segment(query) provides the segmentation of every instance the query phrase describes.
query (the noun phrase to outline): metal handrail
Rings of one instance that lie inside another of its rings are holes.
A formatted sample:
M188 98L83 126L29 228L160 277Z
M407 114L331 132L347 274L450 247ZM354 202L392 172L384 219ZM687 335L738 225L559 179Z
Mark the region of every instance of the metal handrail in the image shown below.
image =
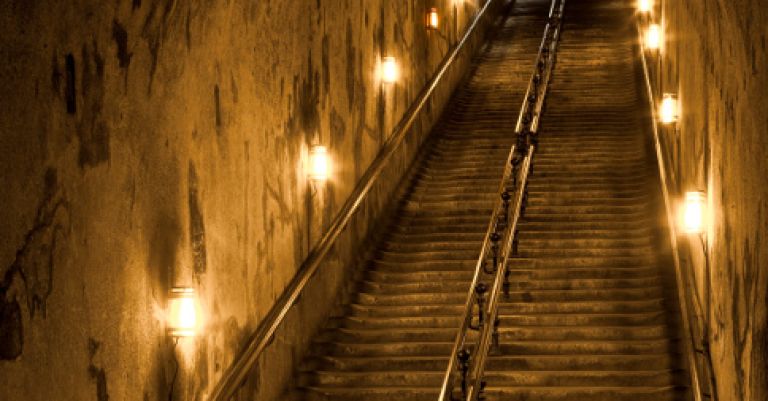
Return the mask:
M527 194L527 179L532 170L532 160L535 149L535 139L552 70L556 57L556 49L561 30L561 22L566 0L552 0L547 22L536 60L536 66L530 80L518 118L515 131L519 142L511 148L497 192L499 196L494 206L476 265L464 308L464 312L443 379L438 401L452 401L457 372L462 376L462 393L466 401L476 401L484 388L483 377L486 359L492 343L498 347L498 303L500 292L508 292L508 262L512 254L516 254L516 240L517 224L524 211ZM470 329L479 330L473 358L467 345ZM488 289L481 280L484 274L494 274L488 301L484 295ZM491 273L485 270L486 260L492 250L494 259ZM478 326L472 327L475 305L478 309ZM516 196L510 209L510 187L514 188ZM498 252L498 240L503 240L502 252ZM501 227L502 234L497 233Z
M683 333L688 344L687 358L691 371L691 380L695 401L702 401L706 398L716 400L717 396L714 391L715 381L710 367L707 373L702 374L701 369L696 357L696 353L699 348L696 341L698 337L694 331L694 327L688 303L701 314L703 307L697 293L690 296L685 283L694 283L689 274L684 272L680 262L680 253L677 238L676 226L669 182L671 181L675 190L679 190L674 176L667 175L666 160L660 137L655 106L655 96L651 83L651 79L642 38L642 30L639 20L637 26L639 41L639 55L643 69L645 86L647 91L647 97L651 112L651 117L654 145L659 172L660 185L664 202L670 241L671 252L675 269L677 289L683 324ZM706 384L710 390L710 394L706 395L703 387L702 378L706 379ZM704 357L711 367L711 356L705 349Z
M504 203L500 198L495 204L491 216L491 221L488 226L476 265L472 281L468 291L467 299L464 308L464 313L459 330L456 336L446 372L444 376L439 398L439 401L450 401L454 385L453 381L455 369L459 366L459 354L464 348L466 338L474 316L473 309L476 302L475 294L483 272L486 258L491 250L492 236L496 231L497 223ZM501 179L497 193L504 193L507 189L507 182L512 173L512 162L516 152L516 146L513 144L506 162L502 180Z
M516 189L515 206L512 210L511 224L506 227L504 246L499 258L501 265L497 266L488 302L486 323L481 329L475 353L476 357L469 375L471 379L467 394L466 400L477 400L484 386L483 378L485 366L485 362L493 341L498 348L498 313L499 297L507 283L508 260L512 257L515 234L517 230L517 225L522 214L527 190L527 182L535 146L530 145L520 170L519 184Z
M208 400L213 401L227 401L233 396L263 351L268 347L275 333L299 298L302 292L340 235L356 213L386 166L400 145L446 73L472 36L480 22L486 16L487 10L499 0L489 0L480 9L460 41L456 44L451 52L441 63L437 71L394 129L392 136L386 142L357 184L328 229L311 251L283 292L259 325L243 351L236 357L231 366L227 369L213 389Z
M542 56L546 49L550 31L552 30L556 44L559 37L559 21L554 21L553 17L557 16L555 8L558 2L553 0L548 14L549 19L545 27L544 35L542 37L538 50L536 67L529 81L516 125L515 132L518 136L522 134L525 124L525 116L530 106L531 100L531 94L535 92L538 85L536 76L541 77L543 66L538 62L543 61ZM563 1L557 11L560 16L562 16L563 8L565 3ZM538 112L535 118L535 124L531 128L538 129ZM558 22L556 30L552 28L553 22ZM555 52L551 52L547 57L554 57ZM534 123L534 118L531 116L531 122ZM547 72L551 71L547 68Z

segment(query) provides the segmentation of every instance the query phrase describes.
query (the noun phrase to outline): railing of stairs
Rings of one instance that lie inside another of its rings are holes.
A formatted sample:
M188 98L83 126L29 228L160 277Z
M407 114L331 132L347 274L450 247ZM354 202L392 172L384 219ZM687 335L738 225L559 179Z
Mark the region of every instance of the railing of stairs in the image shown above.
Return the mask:
M647 99L650 107L654 148L658 165L660 183L669 232L670 246L675 271L678 297L683 326L683 335L686 342L687 363L690 369L691 387L695 401L717 400L716 382L714 377L708 339L708 322L711 310L701 300L696 289L696 282L691 264L683 262L681 250L687 252L689 261L691 257L691 248L681 247L678 241L674 211L673 199L681 198L680 189L674 175L668 173L667 163L668 159L663 146L655 107L658 96L654 91L652 83L652 73L643 43L643 26L646 22L640 17L637 22L639 59L642 67Z
M508 296L510 287L508 261L517 254L517 223L526 210L528 176L533 173L532 159L536 148L539 123L550 79L556 59L556 53L561 31L565 0L552 0L547 22L535 62L535 66L521 108L516 126L517 143L511 148L498 189L498 195L477 261L472 281L469 288L462 318L443 379L438 401L474 401L481 399L485 386L483 378L486 361L490 352L499 347L499 324L498 311L501 294Z
M489 18L490 10L506 3L500 0L486 0L466 29L464 34L442 61L436 72L406 112L381 150L361 178L329 227L311 251L295 275L257 328L242 351L238 354L230 367L224 372L207 399L209 401L227 401L231 400L264 351L270 344L275 334L330 251L340 235L363 204L367 196L410 130L454 63L464 50L467 43L471 41L485 18Z

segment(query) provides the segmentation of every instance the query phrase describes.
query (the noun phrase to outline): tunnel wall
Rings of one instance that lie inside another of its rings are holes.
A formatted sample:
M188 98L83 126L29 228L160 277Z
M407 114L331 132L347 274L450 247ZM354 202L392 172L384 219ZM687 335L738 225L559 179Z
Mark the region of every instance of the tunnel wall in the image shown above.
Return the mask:
M670 167L682 191L705 190L708 194L708 209L712 212L705 240L712 273L707 274L704 248L699 239L691 235L683 239L692 253L690 260L697 277L699 295L712 307L708 324L714 371L719 399L725 401L755 401L768 399L768 328L766 295L768 289L768 142L768 54L766 47L768 36L768 9L762 0L702 0L698 1L663 1L658 11L667 39L660 59L658 91L678 93L681 106L681 116L678 133L666 127L662 132ZM712 291L707 293L707 275L711 281Z
M175 400L203 400L284 288L402 116L481 5L479 0L344 1L144 0L56 2L11 0L0 3L0 156L0 390L18 400L161 400L173 392ZM308 295L304 297L246 383L241 399L274 399L306 350L309 337L330 310L367 235L390 204L393 191L468 65L468 54L481 45L473 39L444 82L330 257ZM170 286L187 285L198 290L205 326L200 336L174 344L165 334L164 309ZM333 160L333 175L326 184L311 184L305 176L309 145L327 145ZM382 85L375 76L379 58L388 55L397 56L403 77L395 85ZM424 24L426 9L435 6L442 12L440 31L426 31Z

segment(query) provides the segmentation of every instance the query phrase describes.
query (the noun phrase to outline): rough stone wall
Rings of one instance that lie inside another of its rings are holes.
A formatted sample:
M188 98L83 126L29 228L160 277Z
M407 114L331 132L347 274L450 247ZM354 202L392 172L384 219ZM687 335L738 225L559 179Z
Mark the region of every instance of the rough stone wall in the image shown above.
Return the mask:
M199 0L41 1L13 0L0 2L0 256L0 400L161 400L173 391L177 400L202 400L286 285L402 116L479 7L480 0L409 0L221 1ZM306 346L307 336L319 323L346 277L345 268L390 198L390 194L467 66L467 57L461 58L373 193L332 254L308 300L303 300L285 329L255 371L243 399L273 399ZM202 335L173 344L164 334L163 309L170 286L191 285L199 291L206 324ZM327 185L311 187L305 172L308 145L328 145L335 168ZM382 86L375 75L378 59L389 54L398 57L403 77L396 85ZM424 30L425 10L436 5L443 16L439 33Z
M698 238L689 237L693 263L700 285L699 292L711 304L710 339L719 399L723 401L759 401L768 399L768 268L768 116L768 8L763 0L703 0L699 1L663 1L661 15L667 38L661 61L661 92L678 92L682 110L679 134L665 130L665 138L680 190L707 190L712 215L706 240L709 248L711 294L706 293L706 270L703 249Z

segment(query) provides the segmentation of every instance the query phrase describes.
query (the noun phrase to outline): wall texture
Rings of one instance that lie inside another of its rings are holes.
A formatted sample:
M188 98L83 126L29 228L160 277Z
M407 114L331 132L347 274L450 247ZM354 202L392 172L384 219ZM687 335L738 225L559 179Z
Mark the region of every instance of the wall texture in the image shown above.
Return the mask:
M479 7L480 0L410 0L220 1L199 0L43 1L11 0L0 2L0 183L0 395L13 394L15 400L160 400L173 391L176 399L203 400L306 256L406 110ZM249 381L243 399L271 399L302 353L308 336L329 309L362 242L468 64L466 56L461 58L366 205L342 238L317 283L283 330ZM203 335L174 344L164 335L163 311L169 286L188 285L198 289L205 318ZM328 145L335 164L332 177L326 185L309 185L304 168L310 144ZM376 78L377 62L385 55L398 56L403 78L395 85L382 85ZM439 33L424 30L425 10L436 5L444 16Z
M699 293L712 306L708 326L719 399L723 401L758 401L768 399L768 269L768 118L768 9L762 0L703 0L699 1L663 1L655 17L661 20L668 37L660 58L659 91L679 93L682 114L678 133L668 129L663 131L670 162L681 191L707 190L711 217L706 240L711 271L707 273L703 248L697 237L686 238L693 253L693 267L698 277ZM707 275L712 287L710 294L706 290Z

